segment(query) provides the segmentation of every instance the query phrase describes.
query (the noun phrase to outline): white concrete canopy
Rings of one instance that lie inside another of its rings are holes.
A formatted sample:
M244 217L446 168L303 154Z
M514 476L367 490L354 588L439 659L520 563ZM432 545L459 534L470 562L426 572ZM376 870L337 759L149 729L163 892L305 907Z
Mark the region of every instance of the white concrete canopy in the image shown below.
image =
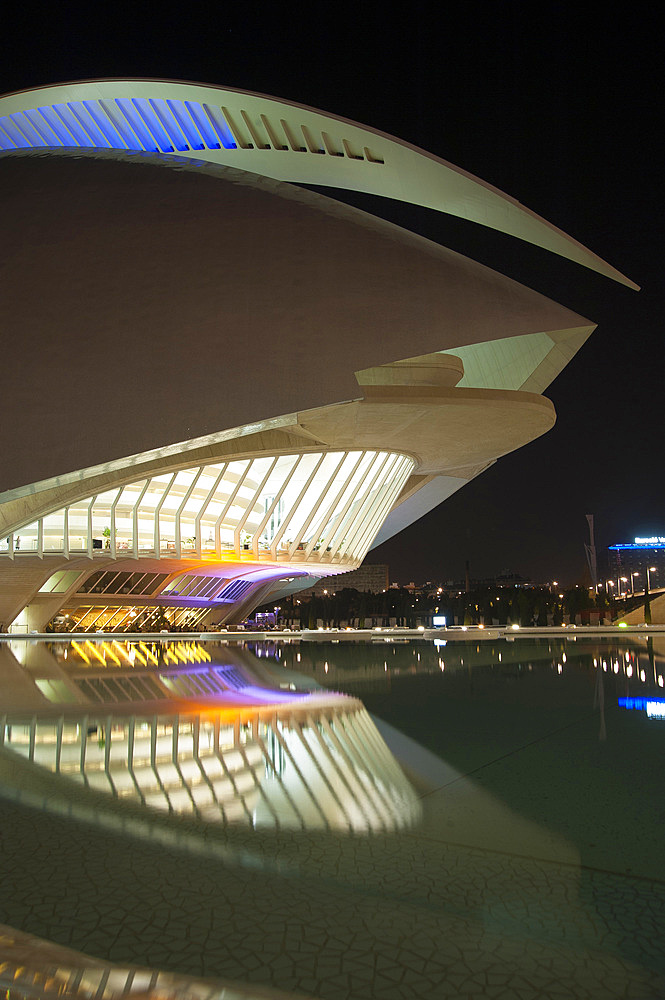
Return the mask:
M13 93L0 99L0 148L93 147L145 150L231 166L278 180L351 189L417 204L482 224L564 256L634 289L638 286L598 256L505 193L452 164L399 139L363 125L300 104L237 89L167 80L109 79L65 83Z

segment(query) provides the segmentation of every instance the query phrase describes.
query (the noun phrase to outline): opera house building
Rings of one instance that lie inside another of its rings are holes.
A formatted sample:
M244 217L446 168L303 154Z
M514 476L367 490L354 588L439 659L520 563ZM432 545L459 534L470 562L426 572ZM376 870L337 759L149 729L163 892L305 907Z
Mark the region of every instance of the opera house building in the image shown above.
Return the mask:
M97 80L25 91L0 98L2 304L5 350L0 528L0 631L156 631L241 621L254 607L360 565L367 552L439 504L499 459L551 429L556 413L543 393L595 328L591 322L501 274L318 190L353 191L421 206L476 222L566 257L631 287L636 286L588 250L506 195L443 160L377 130L298 104L237 90L160 80Z

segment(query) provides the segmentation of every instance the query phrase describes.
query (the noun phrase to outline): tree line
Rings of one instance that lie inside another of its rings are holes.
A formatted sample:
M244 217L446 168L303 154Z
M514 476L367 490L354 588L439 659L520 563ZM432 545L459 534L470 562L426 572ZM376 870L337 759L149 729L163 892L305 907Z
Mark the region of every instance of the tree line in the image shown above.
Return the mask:
M393 588L377 594L346 588L334 594L300 597L296 594L283 599L279 612L279 621L303 628L352 626L363 627L376 619L381 619L381 624L415 628L419 625L430 625L433 616L445 616L447 624L467 624L541 626L562 624L588 612L595 612L601 617L613 617L616 613L614 602L610 602L604 592L597 595L583 587L572 587L560 592L552 592L548 587L508 588L481 587L467 592L416 594L405 588Z

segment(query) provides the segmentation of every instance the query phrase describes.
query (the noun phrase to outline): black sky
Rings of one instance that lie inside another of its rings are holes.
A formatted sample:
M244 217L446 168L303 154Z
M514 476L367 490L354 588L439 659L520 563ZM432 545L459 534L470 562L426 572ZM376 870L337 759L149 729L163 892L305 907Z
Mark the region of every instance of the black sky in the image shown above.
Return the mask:
M571 4L403 4L389 14L385 4L220 4L17 5L3 17L4 59L0 69L0 92L74 79L133 76L182 79L245 88L312 105L389 132L437 154L502 189L571 235L643 286L638 294L539 249L424 209L344 194L346 199L476 259L549 296L599 324L594 335L547 391L558 412L558 424L550 434L504 459L437 510L371 554L370 561L389 561L392 580L444 579L461 576L468 557L474 577L509 569L543 580L575 581L582 572L587 511L596 514L598 548L642 534L665 533L663 289L662 32L649 8L599 16Z

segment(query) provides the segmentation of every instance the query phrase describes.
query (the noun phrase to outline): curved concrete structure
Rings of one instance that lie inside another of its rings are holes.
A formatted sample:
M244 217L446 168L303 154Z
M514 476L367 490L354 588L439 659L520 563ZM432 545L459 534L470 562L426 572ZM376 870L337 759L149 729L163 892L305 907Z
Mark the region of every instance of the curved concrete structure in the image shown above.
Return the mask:
M594 324L509 279L394 225L285 181L366 190L470 218L567 256L627 284L632 284L584 248L503 194L425 152L360 125L260 95L164 81L95 81L24 92L0 98L0 192L3 244L14 249L2 266L6 316L16 334L12 357L29 402L16 422L16 397L2 419L15 427L0 502L0 623L22 629L44 626L55 614L86 627L129 627L137 616L190 624L237 619L259 603L309 583L312 577L353 569L375 545L429 510L500 457L545 432L554 422L553 406L540 395L590 334Z
M512 235L566 257L636 289L636 285L596 255L509 196L463 170L397 138L340 117L266 95L188 82L136 79L109 79L66 83L14 93L0 99L0 147L11 151L23 148L105 148L156 152L236 167L244 171L276 179L362 191L417 204L473 221Z

